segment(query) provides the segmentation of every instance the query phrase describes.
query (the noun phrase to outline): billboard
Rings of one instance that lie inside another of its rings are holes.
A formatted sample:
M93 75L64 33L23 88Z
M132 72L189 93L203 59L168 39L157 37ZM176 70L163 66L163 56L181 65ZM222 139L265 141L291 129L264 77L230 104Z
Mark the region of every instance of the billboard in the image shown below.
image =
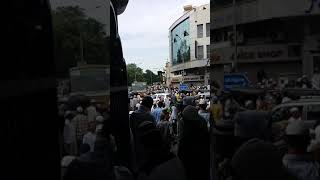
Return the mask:
M190 61L190 22L189 18L187 18L175 27L171 32L171 44L172 50L171 48L172 58L172 65L174 65Z

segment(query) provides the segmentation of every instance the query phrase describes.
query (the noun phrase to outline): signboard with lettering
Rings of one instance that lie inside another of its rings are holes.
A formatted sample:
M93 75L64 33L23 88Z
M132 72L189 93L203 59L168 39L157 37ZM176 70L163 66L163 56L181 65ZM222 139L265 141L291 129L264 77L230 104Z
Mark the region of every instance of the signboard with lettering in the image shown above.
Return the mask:
M282 61L295 60L300 57L298 56L290 56L289 58L289 49L288 45L277 45L273 44L275 45L270 45L248 46L239 46L237 52L237 58L239 62L256 62L275 61ZM226 48L214 49L215 56L216 56L218 60L212 62L214 63L231 62L233 61L235 57L234 48L232 47L228 47Z
M249 1L245 3L238 3L236 10L236 23L241 24L253 22L260 21L268 19L286 17L304 16L306 14L320 14L320 0L262 0L257 1ZM234 25L234 11L233 6L222 6L220 7L215 7L211 14L212 18L211 19L211 23L214 24L213 28L217 29Z
M230 73L232 74L225 74L224 77L224 90L228 91L229 90L233 88L246 87L249 85L249 81L246 75L244 74L236 74Z
M200 81L204 79L202 78L201 80L201 76L184 76L183 80L184 78L184 81Z
M180 84L179 89L181 91L187 91L188 90L188 86L185 84Z

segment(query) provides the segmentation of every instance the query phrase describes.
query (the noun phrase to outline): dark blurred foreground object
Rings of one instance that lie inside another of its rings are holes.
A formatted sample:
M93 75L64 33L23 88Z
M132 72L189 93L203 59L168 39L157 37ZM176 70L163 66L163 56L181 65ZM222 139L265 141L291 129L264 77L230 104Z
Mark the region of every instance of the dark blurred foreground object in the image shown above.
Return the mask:
M110 125L112 128L112 133L115 137L116 144L117 148L117 156L119 164L129 167L131 162L130 161L130 137L129 120L128 95L127 76L126 63L123 57L121 41L118 32L118 28L117 15L121 14L124 10L129 0L110 0L111 7L110 28L111 37L110 35L110 48L111 46L110 57L111 61L110 66L110 106L111 118Z
M196 179L208 180L210 175L210 149L209 134L207 128L206 120L201 117L198 113L197 109L195 107L188 105L183 111L182 116L183 126L180 133L178 149L178 156L182 161L185 167L186 171L187 179L190 180L198 180Z
M235 127L234 131L237 143L237 146L241 146L241 144L253 138L257 138L262 139L267 141L270 140L271 136L271 130L272 132L271 125L271 124L268 112L264 112L252 110L246 110L248 111L238 112L234 118Z
M288 145L288 152L284 155L283 160L284 165L290 174L302 180L316 180L320 179L319 172L320 164L314 160L311 154L307 153L307 148L310 142L310 138L308 129L300 119L296 121L292 122L287 126L285 133L285 138Z
M53 57L53 42L50 11L48 1L36 0L31 1L23 0L18 1L14 0L10 1L5 1L3 6L11 13L7 19L3 23L5 34L2 39L5 45L1 55L6 58L2 61L0 73L1 85L1 108L3 115L7 114L8 116L2 118L3 124L0 131L4 134L4 143L1 147L7 147L3 153L8 158L8 162L1 160L5 167L0 175L0 179L28 179L39 180L60 179L60 161L61 151L59 142L61 139L61 131L58 119L57 101L55 71L55 66Z
M246 143L241 146L236 152L232 160L232 174L233 180L276 180L293 180L293 178L288 175L284 167L283 168L281 157L276 148L271 144L258 139L252 139Z
M117 16L118 15L122 14L125 10L127 6L129 0L111 0L111 1L113 4L116 11Z

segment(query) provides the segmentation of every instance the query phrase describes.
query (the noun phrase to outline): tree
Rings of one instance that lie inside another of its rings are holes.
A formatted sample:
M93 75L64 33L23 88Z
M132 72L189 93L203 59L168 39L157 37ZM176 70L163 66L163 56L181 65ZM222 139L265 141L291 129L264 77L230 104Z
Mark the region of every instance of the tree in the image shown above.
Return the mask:
M81 59L81 52L83 48L83 59L89 64L102 64L107 65L110 63L107 54L107 39L105 31L105 25L92 18L88 18L84 12L84 9L77 6L67 6L65 7L58 7L57 9L52 11L53 21L54 44L55 46L55 60L56 66L57 76L63 78L68 77L69 68L76 66L78 61Z
M146 82L146 79L144 78L144 74L142 69L139 67L137 67L137 65L133 63L129 64L127 66L128 84L129 85L131 85L135 80L135 79L139 82Z
M151 85L152 83L156 82L160 82L160 77L152 72L151 70L146 70L144 74L144 79L146 79L147 84Z

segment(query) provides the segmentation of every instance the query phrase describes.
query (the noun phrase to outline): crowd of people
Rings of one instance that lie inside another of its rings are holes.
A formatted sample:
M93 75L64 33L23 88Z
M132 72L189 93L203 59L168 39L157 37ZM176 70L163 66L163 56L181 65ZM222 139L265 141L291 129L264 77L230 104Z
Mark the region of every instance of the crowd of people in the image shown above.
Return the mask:
M149 114L154 117L154 122L164 140L166 145L181 161L185 168L187 178L195 179L208 168L207 174L218 179L310 179L320 179L319 172L319 164L320 140L316 134L320 132L320 127L317 123L313 128L307 127L302 118L302 109L299 107L291 107L282 118L279 122L272 122L270 115L271 110L278 105L299 98L280 91L266 91L262 94L245 96L238 96L231 94L223 94L213 93L209 101L204 96L198 96L197 89L186 92L182 92L176 89L171 89L169 95L156 101L154 100ZM137 107L135 103L142 103L144 97L152 96L152 92L134 96L131 100L130 105L131 110L137 110L141 105ZM190 145L186 149L193 153L183 152L186 144ZM214 154L214 158L210 157L210 154ZM200 167L203 171L196 171ZM186 157L192 161L185 160ZM191 124L196 122L200 124ZM207 149L211 151L206 153ZM196 156L197 160L193 159Z
M295 98L283 93L266 91L264 95L250 96L236 96L232 94L222 94L214 93L208 98L198 92L198 88L188 91L180 91L175 88L170 89L162 88L169 93L157 99L152 98L152 91L134 94L128 100L130 136L130 152L131 162L126 166L112 164L117 148L115 139L106 125L108 117L93 100L90 106L86 107L77 106L76 111L63 110L64 126L63 136L64 148L64 156L62 160L63 179L78 179L106 177L113 179L151 180L156 179L184 179L188 180L216 178L220 180L229 179L291 179L304 180L320 179L319 173L320 151L320 122L312 129L307 128L301 115L301 109L294 107L290 108L285 118L275 123L271 121L269 113L272 108L277 105Z

